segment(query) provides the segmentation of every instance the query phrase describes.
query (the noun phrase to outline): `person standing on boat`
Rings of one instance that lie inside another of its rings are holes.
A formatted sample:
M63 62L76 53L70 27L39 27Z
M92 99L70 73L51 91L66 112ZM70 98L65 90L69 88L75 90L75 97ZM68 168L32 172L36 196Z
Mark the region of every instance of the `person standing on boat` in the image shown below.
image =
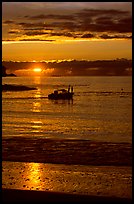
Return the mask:
M70 84L68 88L68 93L70 93Z
M71 93L73 93L73 86L71 86Z

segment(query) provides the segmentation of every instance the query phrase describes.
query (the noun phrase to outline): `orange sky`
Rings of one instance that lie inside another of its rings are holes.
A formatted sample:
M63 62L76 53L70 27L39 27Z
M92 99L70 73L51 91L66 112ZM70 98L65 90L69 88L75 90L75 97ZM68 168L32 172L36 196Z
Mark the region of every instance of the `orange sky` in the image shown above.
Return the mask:
M88 60L107 59L125 58L132 59L132 3L130 2L77 2L6 2L2 2L2 9L2 60L7 61L11 60L16 61L34 61L32 60L40 61L45 60L84 59Z

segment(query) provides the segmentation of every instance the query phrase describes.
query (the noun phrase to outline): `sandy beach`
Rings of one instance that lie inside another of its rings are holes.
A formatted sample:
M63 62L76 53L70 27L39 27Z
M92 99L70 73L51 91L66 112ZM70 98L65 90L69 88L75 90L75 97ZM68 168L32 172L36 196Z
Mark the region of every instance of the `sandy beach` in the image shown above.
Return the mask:
M33 163L15 162L2 162L2 173L3 177L2 182L3 187L6 188L25 190L31 190L44 191L68 193L87 195L98 196L118 197L127 198L131 198L131 186L132 188L131 179L131 167L126 167L104 166L99 166L101 167L95 166L75 165L53 164Z
M3 160L2 165L2 179L3 201L7 202L12 200L13 202L28 201L39 201L50 201L61 202L66 201L70 202L75 201L97 202L104 201L109 202L111 201L121 203L131 203L132 199L132 170L131 166L132 162L131 151L132 151L131 144L127 143L116 143L98 142L79 140L63 140L28 138L4 138L2 141L2 156Z

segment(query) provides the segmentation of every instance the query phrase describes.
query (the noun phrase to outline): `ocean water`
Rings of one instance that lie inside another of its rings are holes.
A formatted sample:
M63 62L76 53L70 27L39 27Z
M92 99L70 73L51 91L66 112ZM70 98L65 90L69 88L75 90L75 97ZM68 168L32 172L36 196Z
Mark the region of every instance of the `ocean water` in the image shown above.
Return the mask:
M84 77L6 77L1 80L3 84L9 84L24 85L37 88L37 90L23 91L15 91L17 92L10 91L2 92L2 138L17 137L43 138L78 139L99 141L118 142L132 142L132 77ZM72 85L74 89L74 96L72 101L60 100L54 101L47 98L48 94L53 92L54 89L61 88L68 88L68 85Z

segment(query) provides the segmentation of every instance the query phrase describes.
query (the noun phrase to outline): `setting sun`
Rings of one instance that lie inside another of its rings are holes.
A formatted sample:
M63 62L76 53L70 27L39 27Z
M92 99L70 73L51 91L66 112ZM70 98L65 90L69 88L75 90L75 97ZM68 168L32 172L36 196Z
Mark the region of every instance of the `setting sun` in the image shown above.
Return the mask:
M42 70L41 68L34 68L33 71L36 72L40 73Z

